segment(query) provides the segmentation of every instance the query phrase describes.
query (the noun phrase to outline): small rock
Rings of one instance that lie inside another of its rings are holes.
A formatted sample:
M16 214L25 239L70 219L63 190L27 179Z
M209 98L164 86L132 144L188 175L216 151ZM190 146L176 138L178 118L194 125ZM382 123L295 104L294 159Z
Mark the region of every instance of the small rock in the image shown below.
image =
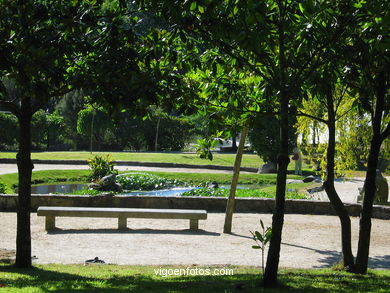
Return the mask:
M105 263L105 261L100 259L97 257L93 258L95 259L86 260L85 262L86 264L97 263Z
M262 174L267 173L276 173L277 171L275 164L271 162L269 162L263 165L259 168L258 173Z
M304 183L308 183L311 182L315 180L315 177L312 175L306 177L302 180Z
M213 189L219 188L219 186L217 182L215 181L213 181L213 183L212 181L208 187L211 188L215 188Z
M100 190L102 187L100 184L94 183L89 183L88 185L88 189Z
M109 174L111 175L104 176L101 180L101 184L102 184L104 188L108 188L114 186L115 184L116 179L116 175L114 174Z

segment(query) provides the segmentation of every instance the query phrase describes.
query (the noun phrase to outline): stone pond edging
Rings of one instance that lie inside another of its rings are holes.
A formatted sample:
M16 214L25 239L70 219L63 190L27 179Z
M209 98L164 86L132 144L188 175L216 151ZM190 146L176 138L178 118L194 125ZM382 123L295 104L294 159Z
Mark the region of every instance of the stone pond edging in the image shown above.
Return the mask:
M69 195L47 195L32 195L31 203L32 203L31 209L34 213L39 206L58 206L93 207L112 207L135 208L156 208L197 209L204 209L210 212L225 212L227 198L217 197L201 197L163 196L115 196L107 195L91 196ZM286 200L285 207L285 212L291 214L333 215L336 215L330 203L325 201L299 200ZM272 213L274 205L274 199L256 198L236 198L236 212L251 213ZM0 212L15 212L18 198L16 194L2 194L0 197ZM373 218L390 220L390 206L381 206L377 205L373 207ZM359 216L361 204L345 204L350 216Z

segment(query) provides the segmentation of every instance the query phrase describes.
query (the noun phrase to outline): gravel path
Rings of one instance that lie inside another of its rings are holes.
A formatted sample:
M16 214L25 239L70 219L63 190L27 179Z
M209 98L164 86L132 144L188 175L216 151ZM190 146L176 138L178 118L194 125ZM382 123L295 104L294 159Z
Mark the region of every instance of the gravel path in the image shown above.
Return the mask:
M234 214L232 234L223 234L224 213L209 213L206 221L200 221L200 229L197 233L188 230L188 220L128 219L128 230L122 232L115 229L118 222L114 219L88 218L58 218L57 225L61 230L48 233L44 230L44 217L37 217L35 212L32 216L32 251L35 263L82 263L97 256L109 263L135 265L207 265L222 264L258 266L261 264L261 252L250 247L255 244L249 231L260 230L259 219L263 220L266 226L271 226L271 214ZM331 216L292 215L285 215L285 221L281 252L280 266L291 268L320 268L332 266L340 260L340 229L338 217ZM373 219L370 255L370 268L390 269L390 221ZM1 237L0 252L9 253L15 250L16 215L12 213L0 213L0 233ZM353 243L355 252L357 243L358 219L352 218Z
M207 221L200 221L200 231L194 232L188 230L188 220L128 219L129 230L121 232L115 229L118 222L114 219L88 218L59 218L56 225L62 229L48 234L44 229L44 218L38 217L33 213L31 217L32 229L32 252L36 263L81 263L96 256L109 263L137 265L202 265L225 264L259 266L261 259L260 251L251 248L254 242L249 231L260 230L259 219L263 220L266 226L271 226L272 214L235 214L233 222L233 234L223 234L224 213L209 213ZM286 215L282 242L280 266L292 268L314 268L329 267L340 261L340 227L338 218L334 216ZM370 268L390 269L390 221L373 219L370 252ZM0 260L14 257L16 236L16 213L0 213ZM358 178L342 182L335 182L336 188L344 202L356 202L358 187L363 187L363 178ZM86 169L88 166L56 165L36 165L34 170L67 169ZM167 168L134 167L118 166L118 170L159 171L167 171ZM358 231L358 218L352 218L353 250L356 254ZM187 172L232 173L229 171L222 171L198 169L169 169L170 172ZM0 174L16 172L16 166L12 164L0 164ZM326 193L318 193L318 196L326 199Z

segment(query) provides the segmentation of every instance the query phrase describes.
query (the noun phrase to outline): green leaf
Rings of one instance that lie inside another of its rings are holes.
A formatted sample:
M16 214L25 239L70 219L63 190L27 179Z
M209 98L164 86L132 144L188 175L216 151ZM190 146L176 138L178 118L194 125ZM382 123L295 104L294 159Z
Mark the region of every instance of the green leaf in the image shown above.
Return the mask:
M236 15L238 13L239 9L236 5L233 10L233 14Z
M198 11L203 14L204 13L204 9L202 5L201 7L199 4L198 9Z
M253 249L261 249L261 247L259 246L252 246Z
M264 239L260 232L256 231L255 230L255 234L259 241L263 242L264 240Z
M303 3L299 3L299 8L302 13L303 14L304 14L304 10L305 10L302 4Z
M195 10L197 6L197 2L195 1L191 3L190 10L193 11Z

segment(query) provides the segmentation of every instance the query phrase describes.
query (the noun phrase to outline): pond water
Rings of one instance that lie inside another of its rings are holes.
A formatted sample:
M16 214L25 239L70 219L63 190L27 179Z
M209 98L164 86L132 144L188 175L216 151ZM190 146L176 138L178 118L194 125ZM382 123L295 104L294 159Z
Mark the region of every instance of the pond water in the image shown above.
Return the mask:
M31 187L31 194L40 194L63 193L70 193L85 188L86 184L51 184L47 185L40 185ZM135 191L124 193L122 195L138 195L161 196L177 196L184 192L195 188L193 187L181 187L177 188L167 189L162 190L144 191ZM253 189L258 188L262 185L238 185L237 188L240 189L248 188ZM221 185L220 188L230 188L230 185Z
M70 193L85 188L86 184L49 184L51 185L46 185L32 186L31 191L32 194L40 194L63 193ZM161 196L176 196L186 191L193 189L193 187L184 187L180 188L175 188L162 190L144 191L134 191L126 193L123 193L123 195L138 195Z
M34 194L40 194L61 193L68 193L83 189L85 186L85 184L52 184L48 185L44 185L32 186L31 189L31 193Z
M126 193L123 194L126 195L133 195L137 196L141 195L156 196L177 196L181 194L186 191L188 191L195 188L191 187L186 187L188 188L182 187L184 188L175 188L162 190L144 191L134 191Z

